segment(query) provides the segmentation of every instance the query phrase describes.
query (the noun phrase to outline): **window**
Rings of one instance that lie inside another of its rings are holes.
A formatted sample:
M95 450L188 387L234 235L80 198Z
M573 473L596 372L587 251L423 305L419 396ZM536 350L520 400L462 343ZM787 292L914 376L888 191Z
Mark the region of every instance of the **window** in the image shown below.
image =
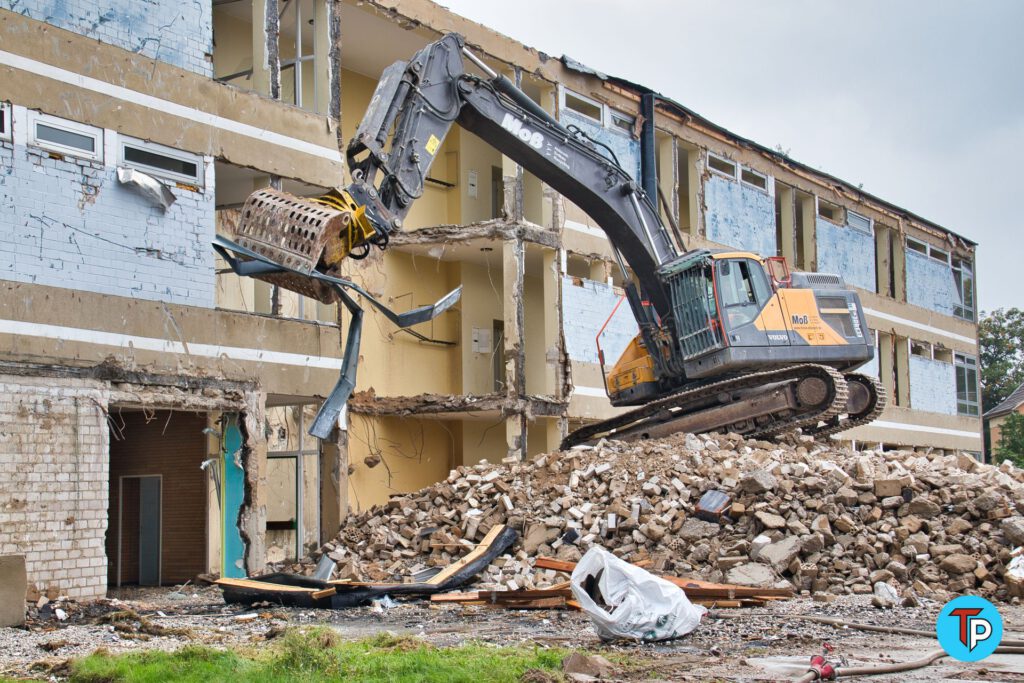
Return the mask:
M929 249L929 256L934 259L949 264L949 253L941 249L931 246Z
M974 290L973 265L970 260L957 257L952 257L952 271L956 289L960 297L960 303L954 305L954 316L973 321L975 317L974 302Z
M119 147L119 163L151 174L162 178L203 186L203 157L153 143L122 137Z
M601 104L597 102L568 90L563 90L564 96L564 106L568 109L578 114L591 119L595 121L599 124L603 125L603 108Z
M908 249L922 254L927 256L928 252L928 246L924 243L914 239L908 237L906 241Z
M769 191L769 185L768 176L748 168L741 168L741 181L746 184L767 192Z
M843 216L843 207L818 198L817 201L817 212L819 216L835 223L844 223Z
M872 234L872 219L852 211L847 210L846 224L852 228L868 234Z
M617 128L633 136L636 119L634 117L619 113L613 110L609 110L610 118L610 123L612 127Z
M33 111L29 111L29 144L55 152L99 161L103 160L103 133L102 129Z
M707 164L709 169L727 176L734 179L737 177L737 165L731 161L723 157L708 153Z
M771 290L761 267L746 259L719 261L719 290L722 306L727 317L729 328L734 329L738 326L752 322L756 317L763 303L767 301L771 294Z
M9 104L4 103L0 103L0 140L12 140L11 125L11 109Z
M957 353L953 355L956 377L957 405L957 411L959 415L979 416L978 383L977 360L973 357Z

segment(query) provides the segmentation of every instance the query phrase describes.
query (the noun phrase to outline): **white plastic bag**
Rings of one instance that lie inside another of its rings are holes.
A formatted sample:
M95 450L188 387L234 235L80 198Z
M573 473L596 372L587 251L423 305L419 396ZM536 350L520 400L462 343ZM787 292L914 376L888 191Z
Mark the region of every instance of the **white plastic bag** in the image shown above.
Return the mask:
M596 545L588 551L577 564L571 576L571 588L576 599L591 619L601 640L611 640L620 638L655 641L677 638L688 634L697 627L706 611L704 607L691 604L682 589L638 567L628 564ZM588 578L592 578L591 583L601 604L587 593Z

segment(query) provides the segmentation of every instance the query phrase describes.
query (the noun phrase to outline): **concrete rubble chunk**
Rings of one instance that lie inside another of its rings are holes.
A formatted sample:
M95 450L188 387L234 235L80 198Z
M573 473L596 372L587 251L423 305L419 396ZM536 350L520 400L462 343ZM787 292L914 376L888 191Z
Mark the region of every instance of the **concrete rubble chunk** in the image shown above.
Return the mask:
M747 440L737 435L680 435L627 444L606 439L596 446L538 455L530 461L456 467L443 481L347 516L336 537L302 563L276 562L271 570L310 573L322 554L339 563L338 576L370 581L403 581L417 573L451 565L473 549L495 524L506 524L521 534L514 546L477 577L474 589L543 588L567 579L564 573L535 568L533 558L543 555L574 562L596 544L631 562L647 561L653 571L714 581L768 586L784 580L796 590L815 595L861 594L889 605L893 599L872 593L876 584L890 584L900 596L932 597L949 591L978 593L1003 599L1010 550L1024 544L1024 517L1016 507L1024 497L1024 473L1014 467L979 464L968 469L959 458L906 451L855 451L834 442L820 443L807 435L781 437L775 442ZM727 494L710 522L698 518L700 500L713 491Z
M766 470L760 469L746 475L740 480L739 485L740 490L746 493L759 494L774 490L778 483L778 479Z

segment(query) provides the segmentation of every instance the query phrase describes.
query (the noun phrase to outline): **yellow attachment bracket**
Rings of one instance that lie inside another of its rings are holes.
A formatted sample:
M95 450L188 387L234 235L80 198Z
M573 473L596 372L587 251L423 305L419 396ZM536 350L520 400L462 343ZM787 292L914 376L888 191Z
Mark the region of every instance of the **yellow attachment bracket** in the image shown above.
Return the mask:
M342 216L342 226L339 234L328 238L325 245L323 257L325 263L329 266L335 265L346 257L354 249L364 244L375 235L375 231L366 214L365 206L358 204L347 191L335 189L325 195L309 200L315 203L323 205L340 212Z

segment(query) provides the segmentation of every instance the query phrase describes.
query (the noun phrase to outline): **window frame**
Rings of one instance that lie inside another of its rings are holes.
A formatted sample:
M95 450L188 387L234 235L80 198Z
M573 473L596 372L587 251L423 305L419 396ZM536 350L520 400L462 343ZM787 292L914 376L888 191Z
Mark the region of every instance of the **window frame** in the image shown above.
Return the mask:
M929 246L927 243L908 236L906 239L906 249L927 257L929 254ZM919 247L921 248L914 248Z
M607 127L606 122L605 105L598 101L563 86L560 90L560 107L561 107L598 124L602 127ZM600 118L598 119L568 106L567 101L568 95L597 108L600 113Z
M197 186L201 188L205 187L205 159L203 155L188 152L156 143L127 136L119 135L117 149L117 162L119 166L124 166L135 169L158 178ZM126 160L125 155L126 146L187 163L193 163L196 167L195 177L151 166L141 162Z
M102 163L104 159L104 129L43 113L36 110L28 110L28 142L29 146L64 155L77 157ZM91 152L82 148L65 145L38 138L37 128L39 124L55 129L92 138L94 144Z
M952 256L950 264L956 288L962 303L954 306L954 316L969 321L974 321L976 316L975 297L975 279L973 259L964 258L957 256ZM965 273L971 282L970 291L970 301L965 295Z
M874 220L868 216L847 208L846 211L846 226L861 233L871 235L874 231ZM861 219L867 224L866 227L860 227L851 223L850 218Z
M767 194L772 195L772 177L765 173L760 172L746 166L741 165L739 169L739 176L740 182L744 185ZM764 187L751 182L744 178L744 174L749 174L758 178L764 181Z
M837 226L847 226L846 215L847 209L843 205L828 201L815 194L815 213L816 217L823 219ZM822 214L823 203L829 207L836 207L841 215L834 218Z
M6 102L0 102L0 140L9 141L13 141L13 123L12 108L10 104Z
M709 151L707 151L706 166L709 171L716 173L724 177L734 180L738 180L741 166L740 164L725 157L725 156ZM712 160L727 164L733 167L733 171L731 175L720 169L716 168L711 165Z
M610 107L607 107L608 117L608 123L606 127L612 130L619 130L631 136L636 124L636 116L623 113ZM619 125L621 123L626 125Z
M954 352L953 357L956 384L954 388L956 392L957 414L972 417L980 417L980 372L977 357L962 353ZM959 387L961 371L963 375L965 388L964 398L961 398ZM974 400L970 399L971 391L967 386L972 372L974 376L973 388Z

